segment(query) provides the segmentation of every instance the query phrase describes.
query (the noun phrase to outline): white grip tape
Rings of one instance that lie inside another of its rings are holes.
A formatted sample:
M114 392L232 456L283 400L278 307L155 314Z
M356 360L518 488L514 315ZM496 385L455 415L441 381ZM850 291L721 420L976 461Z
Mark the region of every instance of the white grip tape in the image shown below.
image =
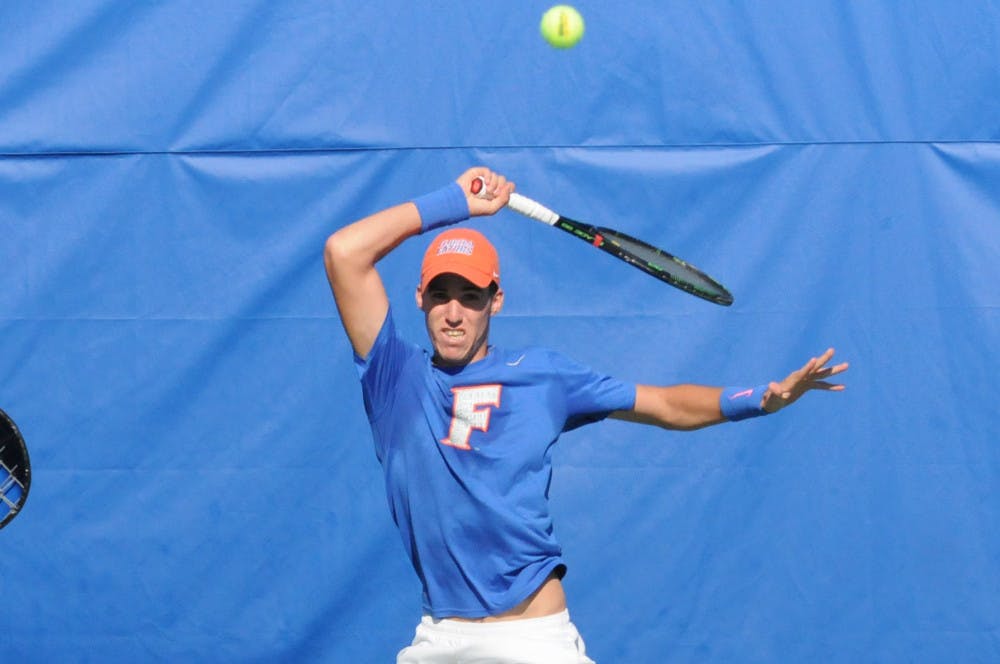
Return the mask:
M531 199L516 193L512 193L508 205L509 208L519 213L536 220L551 225L555 225L560 216L543 205Z
M514 211L533 219L551 225L555 225L559 218L559 215L536 201L516 193L512 193L507 206ZM485 178L480 176L475 178L481 182L481 190L475 195L479 198L489 199L490 197L485 188Z

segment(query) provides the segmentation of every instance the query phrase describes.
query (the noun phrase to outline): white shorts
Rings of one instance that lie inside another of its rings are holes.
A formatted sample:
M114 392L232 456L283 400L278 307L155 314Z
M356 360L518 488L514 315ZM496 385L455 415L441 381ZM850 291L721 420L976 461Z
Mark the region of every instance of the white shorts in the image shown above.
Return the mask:
M412 644L400 651L397 657L397 664L595 664L585 653L585 646L567 611L552 615L536 618L484 623L474 623L445 619L434 619L425 615L417 628Z

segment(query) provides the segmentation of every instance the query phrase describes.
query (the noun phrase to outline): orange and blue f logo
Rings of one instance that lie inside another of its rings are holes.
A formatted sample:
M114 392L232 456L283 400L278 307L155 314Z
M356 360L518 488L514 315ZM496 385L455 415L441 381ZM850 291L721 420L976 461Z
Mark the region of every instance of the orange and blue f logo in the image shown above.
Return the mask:
M453 412L448 437L439 442L459 449L468 450L472 449L469 441L473 430L488 431L492 408L500 406L501 385L495 384L452 388L453 398Z

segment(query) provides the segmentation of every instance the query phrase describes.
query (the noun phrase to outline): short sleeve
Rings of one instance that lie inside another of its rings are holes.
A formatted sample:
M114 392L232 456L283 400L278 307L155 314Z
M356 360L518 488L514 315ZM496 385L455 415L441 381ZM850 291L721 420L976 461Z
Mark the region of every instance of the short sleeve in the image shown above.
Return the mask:
M589 423L602 420L614 411L634 409L636 395L636 385L595 371L588 367L558 353L552 353L550 360L562 385L566 406L567 419L562 430L568 431Z
M386 317L371 349L365 359L354 353L354 363L361 381L364 403L368 417L373 420L378 418L391 403L392 398L397 391L397 385L402 374L402 368L413 353L420 352L418 348L410 345L398 337L390 308L387 312Z

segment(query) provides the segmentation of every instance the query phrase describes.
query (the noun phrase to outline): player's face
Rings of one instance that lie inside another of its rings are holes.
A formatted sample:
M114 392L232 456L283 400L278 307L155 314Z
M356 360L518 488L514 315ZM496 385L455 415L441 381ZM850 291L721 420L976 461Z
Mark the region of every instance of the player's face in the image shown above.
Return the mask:
M480 360L486 356L490 317L500 310L504 293L499 289L491 295L491 288L480 288L460 276L452 274L442 274L431 281L424 291L417 290L417 303L424 312L427 331L435 351L434 363L441 366L459 366Z

